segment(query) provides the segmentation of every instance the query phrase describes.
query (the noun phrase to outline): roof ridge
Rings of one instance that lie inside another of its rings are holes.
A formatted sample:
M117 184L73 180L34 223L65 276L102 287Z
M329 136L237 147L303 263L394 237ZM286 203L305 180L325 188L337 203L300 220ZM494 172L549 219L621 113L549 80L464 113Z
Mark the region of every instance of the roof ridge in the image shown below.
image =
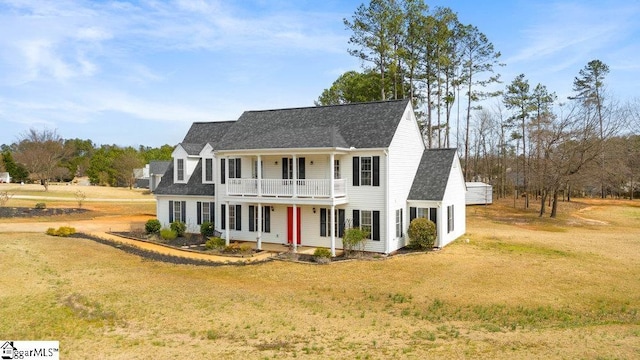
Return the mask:
M340 104L336 104L316 106L304 106L285 108L274 109L254 110L249 110L245 111L246 113L253 112L270 112L291 110L312 109L318 109L336 107L355 106L370 105L374 104L387 103L400 102L411 101L407 98L405 99L400 99L384 100L364 102L359 102Z

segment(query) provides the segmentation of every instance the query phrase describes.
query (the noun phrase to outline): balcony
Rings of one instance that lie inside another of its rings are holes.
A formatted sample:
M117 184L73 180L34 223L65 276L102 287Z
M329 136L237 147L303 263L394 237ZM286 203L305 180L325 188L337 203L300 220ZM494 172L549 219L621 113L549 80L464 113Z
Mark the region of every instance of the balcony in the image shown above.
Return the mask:
M322 198L331 198L331 179L301 179L297 180L283 179L245 179L229 178L227 185L227 194L230 196L253 196L276 197ZM346 197L346 185L344 179L334 179L334 197Z

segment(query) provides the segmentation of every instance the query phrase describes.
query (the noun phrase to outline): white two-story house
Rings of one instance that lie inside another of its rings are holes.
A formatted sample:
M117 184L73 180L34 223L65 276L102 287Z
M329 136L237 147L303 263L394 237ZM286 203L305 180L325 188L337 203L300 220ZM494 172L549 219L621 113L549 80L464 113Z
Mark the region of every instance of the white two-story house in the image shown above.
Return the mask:
M341 239L346 227L367 227L370 236L364 247L366 251L390 254L407 244L406 232L410 219L421 216L435 220L438 231L437 247L443 246L465 233L465 186L456 151L452 149L426 150L409 100L392 101L246 112L235 122L194 123L182 142L174 150L172 163L156 191L158 219L165 225L177 220L185 222L190 232L198 232L202 221L211 221L227 241L255 241L258 249L265 243L289 244L295 250L298 245L330 248L333 254L342 246Z

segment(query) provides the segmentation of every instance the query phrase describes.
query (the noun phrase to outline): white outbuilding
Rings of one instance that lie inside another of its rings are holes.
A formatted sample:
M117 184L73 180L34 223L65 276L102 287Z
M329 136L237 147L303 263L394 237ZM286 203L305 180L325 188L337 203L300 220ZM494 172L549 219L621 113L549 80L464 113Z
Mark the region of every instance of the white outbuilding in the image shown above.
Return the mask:
M466 194L466 205L483 205L492 204L493 193L492 192L492 185L481 182L466 182L467 191Z

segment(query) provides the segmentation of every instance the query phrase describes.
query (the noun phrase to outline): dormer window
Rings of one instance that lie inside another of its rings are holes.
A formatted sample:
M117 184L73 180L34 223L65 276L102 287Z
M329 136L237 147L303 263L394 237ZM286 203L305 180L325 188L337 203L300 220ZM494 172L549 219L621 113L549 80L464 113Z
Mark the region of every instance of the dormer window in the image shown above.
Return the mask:
M213 182L213 159L209 158L205 159L205 182Z
M180 181L184 181L184 159L177 159L177 166L176 164L177 170L177 180Z

